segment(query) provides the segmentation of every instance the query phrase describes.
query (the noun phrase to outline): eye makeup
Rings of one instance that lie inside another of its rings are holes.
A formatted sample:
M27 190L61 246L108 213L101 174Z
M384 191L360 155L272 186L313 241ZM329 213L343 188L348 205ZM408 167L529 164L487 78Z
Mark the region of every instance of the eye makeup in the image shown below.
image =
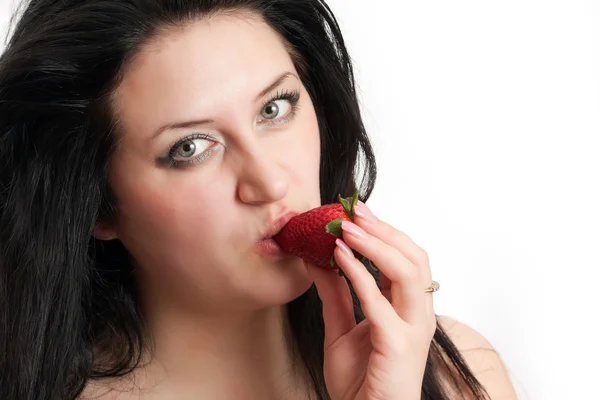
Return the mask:
M171 168L180 168L205 162L221 142L209 134L201 133L194 133L180 138L171 144L167 155L158 159L158 164L164 166ZM264 126L271 126L285 124L291 122L296 115L299 109L300 92L296 90L291 91L285 90L281 90L269 99L263 102L260 113L261 117L257 122ZM282 108L289 107L285 115L272 118L265 117L263 111L268 108L279 112ZM199 154L195 154L198 149L203 151ZM185 154L191 152L189 159ZM178 159L178 156L186 158L184 160Z

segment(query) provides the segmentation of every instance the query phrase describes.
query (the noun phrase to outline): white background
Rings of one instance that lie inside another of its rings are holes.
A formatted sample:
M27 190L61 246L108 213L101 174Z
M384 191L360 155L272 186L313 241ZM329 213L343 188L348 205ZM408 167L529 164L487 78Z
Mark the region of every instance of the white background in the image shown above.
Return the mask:
M463 321L485 335L503 356L521 399L547 400L600 399L596 385L600 377L598 337L595 321L599 313L600 221L600 2L568 0L441 1L413 2L394 0L329 0L340 23L354 61L366 124L373 138L379 163L379 181L369 204L379 216L404 231L429 252L435 279L441 283L441 291L435 294L436 311ZM12 0L1 0L0 25L5 29Z

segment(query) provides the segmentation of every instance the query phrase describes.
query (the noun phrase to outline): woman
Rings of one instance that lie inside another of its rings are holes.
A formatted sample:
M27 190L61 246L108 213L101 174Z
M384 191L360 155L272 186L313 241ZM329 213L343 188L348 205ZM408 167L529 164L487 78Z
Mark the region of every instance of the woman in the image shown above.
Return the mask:
M355 223L348 225L334 255L352 286L334 272L321 270L264 243L291 216L361 190L365 203L375 183L375 162L359 112L350 60L334 16L322 0L87 0L32 0L24 8L0 64L0 259L2 306L1 399L139 398L156 399L400 399L509 398L514 395L499 358L483 338L465 326L434 316L432 294L424 290L432 281L426 253L401 232L373 216L362 202ZM351 247L372 259L382 272L374 277L348 252ZM356 173L362 155L364 174ZM484 350L460 353L470 346Z

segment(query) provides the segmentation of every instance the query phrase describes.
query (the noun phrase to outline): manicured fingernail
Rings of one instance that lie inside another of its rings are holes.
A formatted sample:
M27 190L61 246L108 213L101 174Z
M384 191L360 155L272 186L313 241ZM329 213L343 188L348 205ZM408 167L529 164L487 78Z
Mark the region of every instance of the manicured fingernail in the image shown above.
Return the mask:
M365 220L366 221L370 222L374 220L374 216L367 206L360 202L355 205L354 209L354 213Z
M352 251L340 238L336 239L336 245L343 251L345 255L350 257L354 257L354 255Z
M346 232L352 235L358 239L366 239L366 235L364 231L359 227L353 223L349 221L343 221L342 224L342 229Z

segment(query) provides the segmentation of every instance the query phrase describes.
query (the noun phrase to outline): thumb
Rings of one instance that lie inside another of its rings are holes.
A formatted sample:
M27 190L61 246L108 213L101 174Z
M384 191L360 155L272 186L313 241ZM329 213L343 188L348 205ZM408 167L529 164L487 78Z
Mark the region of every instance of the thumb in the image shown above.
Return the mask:
M345 279L339 276L337 270L321 268L305 261L304 263L307 269L309 275L314 282L319 296L323 304L323 316L325 327L325 350L340 337L346 334L356 326L356 321L354 315L353 303L348 284Z

